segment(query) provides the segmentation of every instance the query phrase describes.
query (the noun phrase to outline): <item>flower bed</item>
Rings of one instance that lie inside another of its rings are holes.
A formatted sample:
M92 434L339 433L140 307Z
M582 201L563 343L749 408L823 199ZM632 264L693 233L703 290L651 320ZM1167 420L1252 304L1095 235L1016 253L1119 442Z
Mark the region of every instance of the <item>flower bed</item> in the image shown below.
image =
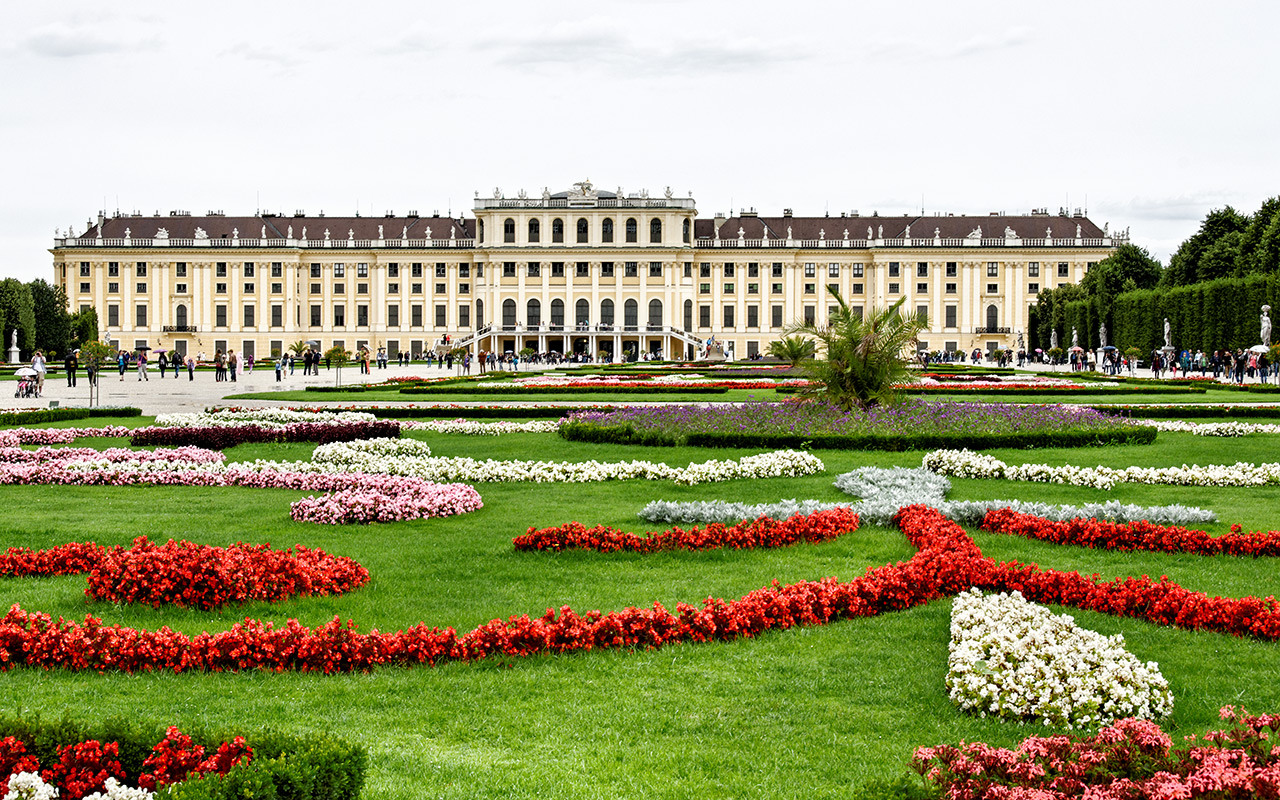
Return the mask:
M1044 464L1010 465L994 457L963 450L938 450L925 454L922 463L924 468L941 475L969 478L988 478L1076 485L1108 490L1120 483L1161 484L1191 486L1257 486L1280 483L1280 463L1271 462L1258 465L1242 462L1231 465L1197 465L1160 468L1132 467L1117 469L1106 467L1051 466Z
M1052 521L1028 514L1003 509L988 511L981 525L984 530L1055 543L1119 551L1146 551L1172 553L1188 552L1201 555L1266 556L1280 556L1280 531L1242 533L1241 525L1233 525L1230 533L1215 538L1203 531L1155 525L1144 520L1120 524L1096 519L1078 518L1062 521Z
M1078 627L1069 615L1056 615L1025 600L1019 593L986 595L975 589L958 595L952 605L951 636L946 684L950 698L963 711L1068 728L1099 725L1129 716L1153 719L1172 713L1173 697L1155 662L1142 663L1124 649L1123 635L1107 637Z
M1275 731L1280 730L1280 715L1250 716L1229 705L1220 710L1221 719L1232 721L1230 730L1210 732L1201 737L1187 736L1181 749L1173 750L1173 739L1151 721L1124 718L1088 737L1030 736L1013 749L993 747L981 742L918 748L911 763L946 799L967 800L986 798L1069 800L1076 798L1103 800L1202 798L1272 798L1280 796L1280 748L1273 747Z
M756 403L714 407L685 405L634 407L605 412L576 413L560 429L560 435L571 440L664 446L805 447L900 450L941 446L945 443L975 447L1081 446L1101 443L1149 442L1155 439L1155 431L1092 411L1056 405L1017 406L1006 404L929 402L911 399L898 404L845 412L835 406L814 402Z
M373 414L346 410L329 412L317 409L307 410L280 407L262 408L245 408L235 407L196 413L177 413L156 415L153 427L176 428L246 427L282 429L300 423L316 423L333 425L372 422L377 419Z
M606 462L479 461L471 458L432 458L429 446L418 440L383 440L325 444L316 448L312 457L314 464L323 469L406 475L431 480L454 480L500 482L589 482L630 479L669 480L685 485L745 478L761 478L815 474L824 470L823 462L811 454L793 451L779 451L744 457L738 460L715 460L691 464L684 468L646 461Z
M412 421L400 423L402 428L427 431L437 433L457 434L477 436L495 436L508 433L553 433L560 427L560 420L536 420L524 423L501 421L486 423L462 419L454 420Z
M687 531L677 528L660 533L635 534L604 526L587 527L576 522L550 528L539 529L529 528L527 534L513 539L516 551L586 549L602 552L623 551L649 553L667 550L748 549L788 546L799 542L818 543L858 530L858 516L847 509L841 508L805 515L797 515L783 521L764 517L730 526L714 523L702 528L695 527Z
M1280 433L1280 425L1234 421L1215 423L1196 423L1179 420L1149 420L1139 420L1139 423L1156 429L1163 432L1186 432L1197 436L1238 437L1256 433L1264 433L1271 434Z
M0 431L0 447L16 447L20 445L45 445L69 443L79 438L122 438L131 435L134 429L121 426L108 426L97 428L55 428L35 429L19 428Z
M355 422L299 422L265 427L251 424L202 427L144 427L133 430L130 442L133 446L164 446L187 445L219 450L245 443L278 442L309 442L326 443L381 438L394 438L400 436L400 424L392 419Z
M87 596L99 601L146 604L157 608L165 604L207 610L250 601L276 602L297 595L322 596L347 593L368 583L368 571L354 560L299 546L295 550L273 551L269 545L248 545L241 543L225 548L172 540L161 546L139 536L128 549L100 546L94 543L72 543L41 551L13 547L0 556L0 575L22 577L88 573Z

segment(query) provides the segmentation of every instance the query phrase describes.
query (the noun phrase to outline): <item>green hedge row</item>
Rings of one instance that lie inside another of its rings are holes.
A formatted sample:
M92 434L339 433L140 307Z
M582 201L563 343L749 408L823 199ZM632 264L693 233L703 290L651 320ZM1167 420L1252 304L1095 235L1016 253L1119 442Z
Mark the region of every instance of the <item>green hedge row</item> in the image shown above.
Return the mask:
M1209 405L1163 406L1094 405L1088 407L1102 413L1117 416L1150 419L1237 419L1280 418L1280 406L1231 406Z
M505 419L524 419L561 418L577 412L588 411L606 413L617 409L613 406L577 406L537 407L503 406L499 407L463 406L411 407L396 406L377 407L342 406L321 408L316 410L334 413L345 412L369 413L381 418L406 419L422 418L437 419L482 418Z
M303 389L307 392L328 393L358 393L367 391L368 387L363 384L351 384L340 386L308 386Z
M701 386L694 387L680 386L658 385L651 387L625 387L608 385L585 387L568 386L516 387L486 387L449 385L408 386L399 390L401 394L419 395L454 394L483 395L578 394L600 393L617 394L725 394L728 388Z
M182 731L212 754L220 744L242 734L253 751L252 761L234 768L226 775L186 781L163 789L156 797L188 800L229 800L246 797L287 800L356 800L366 779L367 755L361 747L322 733L300 738L273 731L217 733L196 729ZM166 737L165 727L152 728L119 718L87 724L65 718L47 722L38 716L26 717L0 717L0 738L11 735L24 743L28 752L37 756L43 766L58 763L57 747L89 740L119 743L119 761L131 780L141 773L152 748Z
M787 448L897 451L948 448L966 448L973 450L1004 448L1026 449L1052 447L1063 448L1122 444L1149 444L1155 440L1157 432L1154 428L1123 427L1107 431L1054 431L955 435L924 432L909 436L886 434L814 435L745 433L735 432L697 433L682 435L649 429L638 430L632 425L600 425L570 421L560 427L559 432L566 440L648 446L684 446L730 448Z
M133 417L141 415L141 408L106 406L90 408L63 408L35 409L27 411L17 411L0 413L0 425L26 425L93 418Z

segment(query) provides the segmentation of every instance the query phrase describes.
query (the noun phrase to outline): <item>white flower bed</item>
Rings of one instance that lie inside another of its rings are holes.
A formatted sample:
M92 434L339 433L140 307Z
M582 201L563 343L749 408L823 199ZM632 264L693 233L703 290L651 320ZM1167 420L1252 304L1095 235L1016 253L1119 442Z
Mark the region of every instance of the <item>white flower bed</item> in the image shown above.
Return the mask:
M1200 436L1229 437L1240 437L1255 433L1280 434L1280 425L1265 423L1250 423L1238 421L1232 421L1212 423L1198 423L1175 420L1157 420L1142 419L1134 421L1142 425L1155 428L1164 432L1184 432Z
M1047 608L1026 601L1020 593L983 595L975 588L956 597L953 602L950 651L946 684L951 700L964 711L1069 728L1097 726L1125 717L1154 719L1168 715L1173 709L1173 695L1155 662L1142 663L1125 649L1122 634L1109 637L1076 626L1071 615L1054 615Z
M1175 505L1145 507L1111 501L1101 504L1059 505L1013 500L950 501L944 499L951 486L947 479L922 469L866 467L840 475L834 483L837 488L862 500L856 503L833 503L814 500L784 500L776 503L748 504L719 501L671 502L653 500L638 515L646 520L657 523L692 523L733 522L765 516L777 519L839 507L851 507L865 523L889 525L900 507L922 504L937 508L950 518L969 525L981 522L988 510L1009 508L1015 511L1054 520L1089 518L1123 522L1143 520L1163 524L1184 525L1217 521L1215 512L1198 508Z
M463 419L451 420L401 421L401 429L423 430L438 433L470 435L475 436L495 436L508 433L551 433L557 431L562 421L558 419L548 420L536 420L522 423L506 421L485 422Z
M1093 467L1062 466L1056 467L1044 464L1009 465L997 458L965 450L936 450L926 454L922 461L923 468L941 475L970 478L1001 478L1012 480L1066 484L1108 490L1121 483L1159 484L1193 486L1256 486L1280 483L1280 463L1255 464L1242 461L1232 465L1187 465L1159 468L1133 467L1115 469L1103 466Z
M648 461L596 462L507 461L433 457L429 447L421 441L400 439L378 439L327 444L316 447L312 459L317 467L331 471L353 471L410 476L436 481L531 482L587 482L630 479L669 480L686 485L746 478L790 477L813 474L824 470L823 461L808 453L786 450L745 457L739 460L713 460L681 468Z
M155 418L154 427L173 427L192 428L215 427L246 427L279 428L298 423L341 424L359 422L372 422L378 420L374 414L362 412L339 412L299 411L283 407L275 408L222 410L209 412L162 414Z

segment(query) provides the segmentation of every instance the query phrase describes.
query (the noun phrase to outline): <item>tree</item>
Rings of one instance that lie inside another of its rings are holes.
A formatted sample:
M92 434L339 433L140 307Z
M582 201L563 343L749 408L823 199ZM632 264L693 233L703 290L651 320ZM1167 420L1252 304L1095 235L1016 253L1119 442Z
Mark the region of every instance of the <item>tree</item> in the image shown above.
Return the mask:
M782 339L773 341L768 348L768 354L788 363L793 367L797 366L803 360L813 358L816 351L816 346L814 340L796 336L789 336Z
M67 296L64 287L52 285L39 278L28 284L33 301L34 348L43 350L48 358L54 354L65 355L69 348L71 339L71 316L67 310Z
M335 378L336 384L341 384L341 369L351 358L351 352L340 346L335 346L323 353L327 364L331 364L337 368Z
M35 350L35 323L33 301L30 287L14 278L8 278L0 281L0 333L3 337L3 349L7 354L8 342L12 331L18 330L18 345L23 355L29 355Z
M1242 235L1240 243L1240 256L1235 274L1239 276L1268 272L1263 263L1264 254L1260 248L1265 234L1271 224L1280 214L1280 197L1272 197L1265 201L1256 213L1251 217L1248 225Z
M868 408L893 400L896 385L908 378L908 362L904 352L911 352L920 332L926 325L925 319L916 315L905 316L900 312L906 297L886 308L870 308L865 315L856 314L836 290L827 288L839 305L824 327L813 323L800 323L787 329L787 335L806 334L816 339L825 358L805 362L804 366L814 386L805 393L823 398L848 410L854 407Z
M300 340L298 340L289 345L288 350L300 359L308 348L307 342Z
M114 360L116 349L96 340L81 343L80 351L77 357L79 365L87 369L86 375L89 379L89 405L93 406L95 393L98 387L98 377L102 368L108 365Z
M92 342L98 339L98 317L95 309L90 306L71 315L70 320L71 339L69 344L73 348L80 347L84 343Z
M1207 250L1222 237L1233 232L1244 232L1249 221L1232 207L1228 206L1222 209L1214 209L1207 214L1197 233L1186 239L1171 258L1169 267L1162 276L1161 286L1166 288L1190 284L1199 281L1200 261Z
M1232 231L1219 238L1202 253L1196 272L1196 283L1231 276L1236 272L1241 253L1242 232Z

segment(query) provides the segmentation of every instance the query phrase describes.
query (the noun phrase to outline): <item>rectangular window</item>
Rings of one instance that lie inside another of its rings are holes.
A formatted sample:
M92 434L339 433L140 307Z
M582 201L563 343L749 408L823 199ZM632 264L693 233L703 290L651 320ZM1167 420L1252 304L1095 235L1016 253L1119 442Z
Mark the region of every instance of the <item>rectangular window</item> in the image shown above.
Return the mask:
M888 285L888 294L900 294L900 284L896 282L890 282Z
M387 307L387 322L389 327L399 327L400 323L399 319L400 313L400 306L397 304L392 304Z
M366 282L362 282L357 284L357 294L368 294L369 290L369 284Z
M735 307L731 305L727 305L723 307L723 327L727 329L735 327Z
M119 277L119 269L118 262L108 262L108 277Z
M253 327L255 324L255 307L250 305L243 306L243 323L244 327Z
M957 294L958 283L954 282L949 282L945 284L945 294Z
M321 306L317 304L310 305L310 327L321 327Z
M851 294L864 294L864 284L861 282L856 282L851 285Z
M1039 262L1029 262L1028 264L1027 273L1029 277L1040 277L1040 267Z
M458 307L458 321L459 327L466 328L470 327L470 306L467 304L460 304Z
M365 304L359 304L357 307L357 326L362 326L367 327L369 324L369 306Z
M916 288L916 292L919 294L927 294L929 290L928 284L924 283L918 282Z
M747 328L759 328L759 306L753 305L749 305L747 308Z
M1064 262L1060 262L1057 269L1058 277L1061 278L1065 278L1070 276L1068 263Z
M779 282L775 282L771 284L771 294L783 294L783 284Z
M889 277L900 277L900 262L889 262L888 269L888 273Z
M749 340L746 344L747 348L747 355L749 359L756 358L759 354L759 341L753 341Z
M929 318L928 309L928 305L917 305L916 310L916 315L918 319L927 322Z
M333 278L345 278L345 263L335 263L333 266Z
M1028 284L1028 293L1034 295L1038 295L1039 291L1039 282L1032 282Z
M91 271L89 262L80 262L79 267L79 273L80 277L90 277Z
M468 282L458 283L458 294L469 294L470 285Z
M345 327L345 304L334 304L333 309L333 325L336 327Z
M411 283L411 294L423 294L423 284L420 282Z
M987 277L998 277L999 273L999 267L998 262L988 262L987 267Z
M227 277L227 266L225 262L217 262L215 265L215 277Z
M551 277L556 278L561 278L565 277L565 271L564 262L552 262L551 267Z
M735 271L735 264L727 262L723 264L723 277L734 277Z
M923 278L928 277L928 262L917 262L917 278Z
M253 294L255 290L255 284L252 282L245 282L244 285L244 294Z
M177 283L175 286L175 292L179 294L186 294L188 290L186 283Z
M447 283L436 283L434 288L436 294L443 294L447 293Z
M147 285L144 281L136 284L136 294L145 294L147 290Z
M540 262L527 262L527 277L540 277Z
M747 283L747 294L759 294L759 283Z
M709 328L711 325L711 306L707 305L703 305L699 307L699 326L703 328Z
M779 278L783 277L783 264L780 262L774 262L771 266L771 277L775 278Z
M692 262L684 262L683 269L683 277L688 278L692 278Z
M255 277L255 266L254 262L244 262L242 273L243 277Z
M840 273L840 265L837 263L829 263L828 268L828 277L838 278Z
M107 306L107 322L108 326L115 327L119 327L119 306L113 304Z
M411 326L415 327L419 327L423 326L423 306L419 304L411 305Z
M945 267L945 276L949 278L954 278L958 276L957 262L946 262Z
M650 262L649 267L649 277L661 277L663 273L662 266L662 262Z
M723 283L723 294L733 294L735 290L735 283Z
M271 285L271 294L281 294L283 291L283 284L279 282L273 282Z
M777 305L773 305L771 308L771 327L778 328L783 326L783 306Z
M419 278L423 277L423 265L419 262L415 262L411 264L411 278ZM514 271L514 263L512 263L512 268Z
M516 266L515 262L503 262L503 272L502 277L507 278L512 278L516 277Z
M711 290L711 283L699 283L699 294L710 294Z
M856 278L860 278L864 277L864 265L861 263L854 263L851 267L852 276Z
M750 278L759 278L759 266L758 262L748 262L747 275Z
M318 263L311 263L309 269L309 276L314 279L322 278L321 271L321 265Z
M135 277L147 277L147 266L146 262L136 262L135 269Z
M186 262L177 262L175 268L175 273L176 277L184 278L188 276L188 268Z
M624 271L624 276L629 278L638 277L638 262L625 262Z
M335 294L345 294L345 283L335 283L333 290Z
M711 264L699 264L699 277L706 278L711 277Z
M80 288L79 291L82 293L87 293L91 291L91 286L90 282L82 282L79 284Z
M464 263L458 264L459 273L459 277L464 278L470 278L470 264Z
M227 285L224 281L219 283L215 283L215 294L227 294Z
M400 291L398 282L389 282L388 285L388 294L396 294Z
M357 263L357 278L367 278L369 273L368 263Z
M601 276L610 278L614 277L614 266L613 262L601 262Z
M442 304L437 304L435 307L435 327L442 328L446 326L446 306Z
M215 305L215 326L220 327L227 327L228 312L227 314L228 308L226 305Z
M999 285L997 284L990 283L986 285L986 294L997 294L999 291Z
M283 327L283 306L279 305L271 305L271 327Z
M282 262L271 262L271 278L279 278L283 276L283 271Z
M322 284L318 283L310 283L310 294L318 294L322 293Z
M808 262L804 264L804 277L809 278L815 277L816 273L816 266L813 262Z
M839 289L838 284L834 283L828 283L827 286L828 293L833 294L838 293Z
M953 305L947 305L944 312L945 318L944 326L948 328L954 328L958 327L957 322L957 315L958 307Z
M444 263L435 263L435 277L439 278L443 278L447 276L447 265Z
M804 294L816 294L816 283L804 283Z
M575 277L589 277L589 262L576 262L575 267Z
M803 315L804 323L810 325L816 324L816 307L811 305L803 307Z

